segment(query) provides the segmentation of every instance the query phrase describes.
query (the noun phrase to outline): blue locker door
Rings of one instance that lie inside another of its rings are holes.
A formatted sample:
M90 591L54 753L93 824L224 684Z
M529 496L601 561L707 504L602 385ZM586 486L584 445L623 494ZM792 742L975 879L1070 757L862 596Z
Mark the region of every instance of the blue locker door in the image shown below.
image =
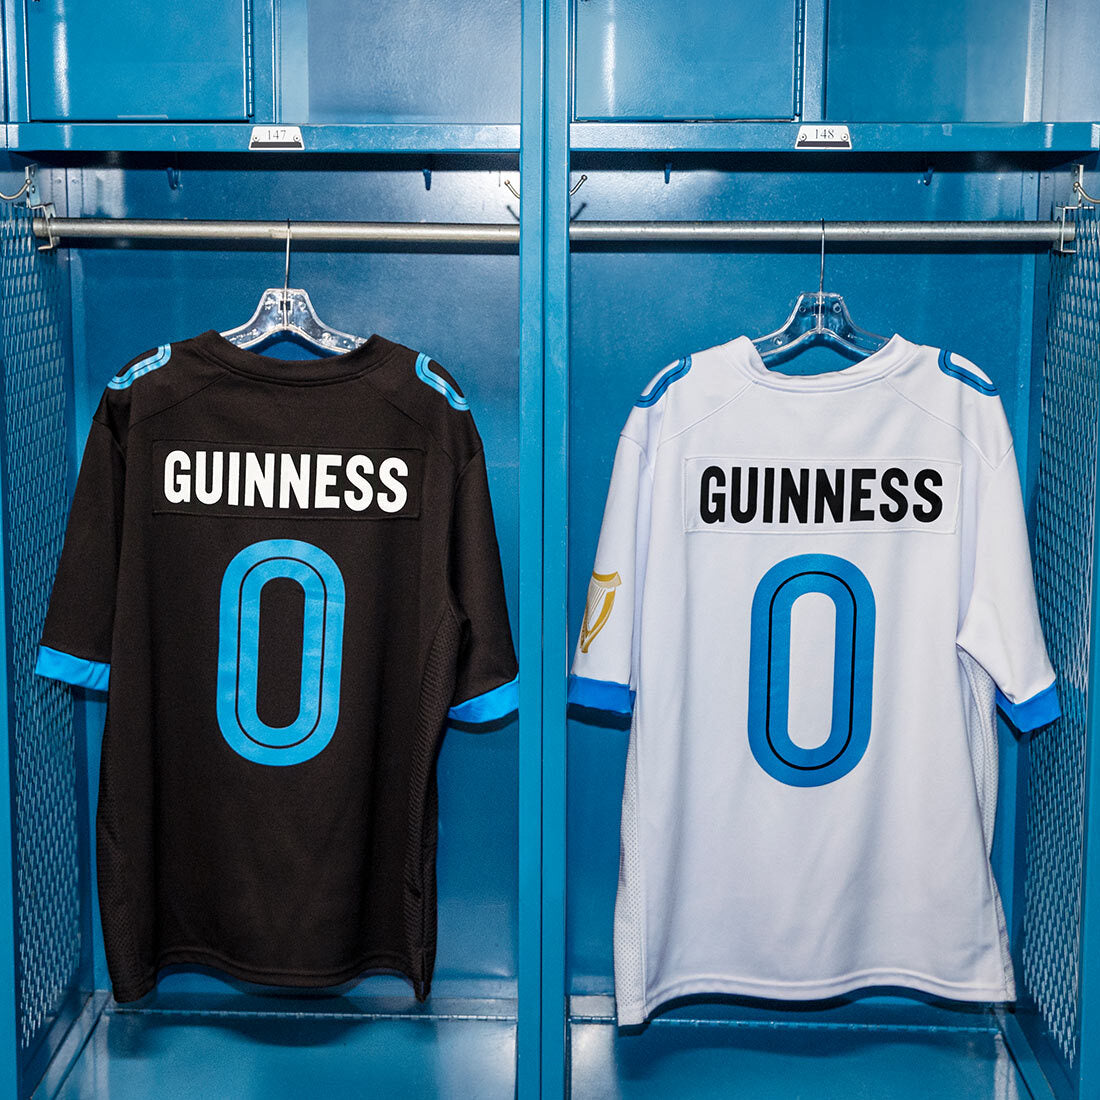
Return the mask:
M27 54L31 119L37 121L143 119L188 120L242 120L249 116L247 29L247 0L191 0L185 5L147 5L118 0L101 0L94 4L75 4L60 0L26 0Z
M605 120L793 119L798 73L797 47L801 3L794 0L759 0L752 4L717 4L703 0L684 0L675 4L662 0L575 0L575 114L578 119Z

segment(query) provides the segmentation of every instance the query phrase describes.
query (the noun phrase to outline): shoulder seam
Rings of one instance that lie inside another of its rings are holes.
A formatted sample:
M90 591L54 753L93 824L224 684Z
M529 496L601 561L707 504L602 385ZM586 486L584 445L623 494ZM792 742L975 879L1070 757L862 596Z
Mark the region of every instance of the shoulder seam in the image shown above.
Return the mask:
M675 439L696 427L733 404L751 388L753 383L747 379L742 386L736 392L720 405L708 411L697 419L673 433L659 439L655 450L658 450L667 443Z
M993 469L999 468L1006 456L1012 452L1013 446L1011 438L1007 449L996 462L987 457L977 445L959 426L935 414L893 384L892 380L888 377L883 379L897 395L931 419L955 431L978 456L984 464Z
M224 375L219 375L209 380L195 390L174 402L147 414L139 419L130 421L128 425L128 431L173 409L197 396L211 386L223 380Z
M458 470L458 463L457 458L443 442L432 428L393 400L389 395L372 381L368 375L362 375L362 379L378 396L395 410L407 419L416 424L426 433L447 457L456 471ZM474 454L483 448L479 445Z

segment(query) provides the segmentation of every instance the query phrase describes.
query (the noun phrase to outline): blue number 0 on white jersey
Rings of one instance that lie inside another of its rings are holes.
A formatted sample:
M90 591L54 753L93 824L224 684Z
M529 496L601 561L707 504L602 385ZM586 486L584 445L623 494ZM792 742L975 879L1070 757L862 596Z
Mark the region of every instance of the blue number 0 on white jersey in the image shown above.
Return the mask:
M859 988L900 985L955 999L1004 1002L1015 995L1004 917L989 861L996 797L995 701L1021 731L1058 718L1058 700L1038 618L1017 468L1007 421L991 380L965 359L894 336L882 350L841 372L793 377L768 371L746 337L682 360L657 376L637 403L620 437L570 688L571 702L633 713L623 804L621 863L615 918L616 994L620 1024L638 1023L670 998L707 992L794 999L826 998Z

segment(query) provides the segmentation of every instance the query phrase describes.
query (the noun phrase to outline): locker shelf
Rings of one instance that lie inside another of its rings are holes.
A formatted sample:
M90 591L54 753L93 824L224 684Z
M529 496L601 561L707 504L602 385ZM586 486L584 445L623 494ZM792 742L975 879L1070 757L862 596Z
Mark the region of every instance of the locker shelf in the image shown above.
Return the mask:
M853 152L899 153L904 152L976 152L1077 153L1100 149L1100 124L1091 122L1045 123L849 123L840 120L812 124L824 126L848 125ZM800 127L798 122L574 122L570 128L570 148L575 152L655 151L678 152L793 152ZM819 155L823 150L805 150L805 156Z
M7 148L22 151L109 151L128 152L153 151L247 153L252 129L250 124L169 123L124 122L118 123L20 123L7 126ZM517 153L519 146L519 125L510 124L317 124L300 126L305 153Z
M462 1097L509 1100L514 1096L515 1018L470 1015L366 1016L348 1011L298 1013L282 1010L261 1013L115 1010L101 1016L58 1090L46 1093L61 1100L108 1096L115 1100L156 1096L162 1100L200 1096L268 1100L279 1097L364 1095Z

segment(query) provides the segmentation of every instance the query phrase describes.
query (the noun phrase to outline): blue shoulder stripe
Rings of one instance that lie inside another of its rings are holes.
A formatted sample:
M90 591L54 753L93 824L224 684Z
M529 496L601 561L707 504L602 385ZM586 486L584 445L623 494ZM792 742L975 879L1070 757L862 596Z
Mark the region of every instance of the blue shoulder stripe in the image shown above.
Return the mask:
M951 353L944 349L939 352L939 367L944 374L953 377L983 394L988 395L997 395L997 389L992 383L952 361L950 357Z
M671 384L686 375L690 370L692 363L691 355L681 359L660 376L649 391L638 398L635 403L636 407L649 407L656 403Z
M136 379L159 368L169 361L171 354L171 344L166 344L158 347L156 352L134 364L121 374L114 377L107 383L108 387L115 390L121 390L130 387Z
M429 386L444 396L450 405L458 411L469 411L470 407L467 399L462 395L445 379L431 370L429 365L430 357L421 352L417 357L415 370L418 377Z

